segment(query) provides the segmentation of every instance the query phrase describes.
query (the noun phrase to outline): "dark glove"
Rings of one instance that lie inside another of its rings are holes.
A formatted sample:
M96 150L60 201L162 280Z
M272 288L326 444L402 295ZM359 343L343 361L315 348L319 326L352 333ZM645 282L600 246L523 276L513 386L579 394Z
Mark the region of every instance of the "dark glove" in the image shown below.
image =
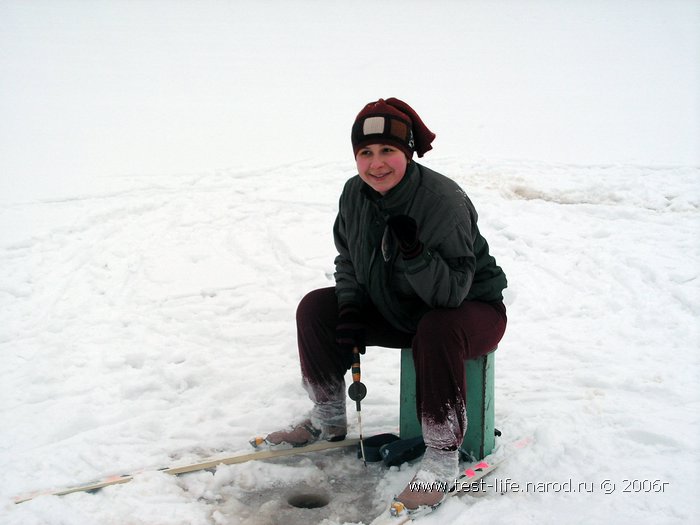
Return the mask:
M412 218L406 215L397 215L391 217L387 220L387 224L393 232L399 243L399 247L405 260L417 257L423 251L423 245L418 238L418 229L416 221Z
M351 305L344 305L340 307L338 322L336 326L336 341L341 349L351 352L355 347L359 348L360 353L365 354L365 348L366 328L361 318L359 306L353 304Z

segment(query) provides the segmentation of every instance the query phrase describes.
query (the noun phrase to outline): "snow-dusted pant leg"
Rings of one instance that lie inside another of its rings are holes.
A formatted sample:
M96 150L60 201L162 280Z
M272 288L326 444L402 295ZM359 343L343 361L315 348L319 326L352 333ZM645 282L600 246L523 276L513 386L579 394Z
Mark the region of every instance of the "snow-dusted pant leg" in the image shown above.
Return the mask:
M303 385L314 405L312 416L315 424L322 423L326 426L345 426L345 386L344 375L349 366L351 357L347 352L343 353L335 342L335 332L338 316L338 308L334 288L325 288L310 292L302 300L297 309L297 338Z
M297 310L297 334L303 384L314 404L313 416L317 419L327 420L335 415L345 414L346 393L344 376L352 362L352 352L340 350L337 344L335 331L338 319L338 307L334 287L315 290L307 294L300 303ZM367 330L367 346L380 346L394 348L410 347L412 335L394 329L376 310L372 305L366 305L363 315Z
M465 302L458 308L433 310L424 315L419 324L412 346L416 375L417 409L421 419L424 440L427 446L445 450L454 450L460 446L466 431L466 392L464 360L477 358L488 353L495 348L505 332L506 322L505 306L501 303L487 303L472 301Z

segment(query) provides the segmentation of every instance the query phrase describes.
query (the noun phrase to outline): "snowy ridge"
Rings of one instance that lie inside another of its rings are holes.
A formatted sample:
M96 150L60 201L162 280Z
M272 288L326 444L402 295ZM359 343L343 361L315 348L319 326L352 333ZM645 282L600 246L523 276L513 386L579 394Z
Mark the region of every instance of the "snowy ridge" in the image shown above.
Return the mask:
M251 434L279 428L309 407L299 381L294 322L296 303L312 288L332 285L334 249L331 234L340 188L353 173L351 164L304 161L265 169L113 180L111 191L85 192L51 200L3 205L0 262L0 348L4 362L0 377L2 523L123 523L126 515L131 523L242 523L254 514L250 494L304 479L311 487L331 474L311 458L287 465L267 464L231 466L178 479L152 472L138 476L131 485L63 498L45 498L15 507L8 502L18 493L83 481L109 474L244 450ZM690 167L579 166L539 163L479 163L437 158L424 163L458 180L476 204L483 233L508 277L509 328L497 356L497 426L510 436L534 434L537 443L509 464L508 476L523 481L598 481L654 477L670 483L663 494L515 494L450 501L441 512L440 522L467 522L475 512L486 522L554 523L556 516L581 514L587 524L614 515L630 521L654 514L667 523L681 523L697 512L693 487L698 475L698 318L700 314L699 169ZM366 436L398 426L398 353L385 349L370 349L363 360L363 379L370 393L362 406ZM366 513L382 506L411 473L370 471L366 491L377 485L377 495L367 496ZM360 522L361 516L338 514L327 523ZM361 476L350 458L336 468Z

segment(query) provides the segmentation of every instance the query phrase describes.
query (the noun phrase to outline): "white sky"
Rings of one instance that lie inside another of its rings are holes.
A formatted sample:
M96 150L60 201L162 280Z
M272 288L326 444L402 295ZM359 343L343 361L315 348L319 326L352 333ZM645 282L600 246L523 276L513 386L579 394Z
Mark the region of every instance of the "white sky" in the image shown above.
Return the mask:
M367 101L396 95L413 105L438 136L430 155L495 161L507 159L587 164L608 163L700 165L700 3L688 0L570 2L562 0L408 2L233 1L229 2L5 1L0 6L0 200L9 201L56 191L71 191L101 176L203 172L224 168L255 168L307 159L352 161L348 134L355 115Z

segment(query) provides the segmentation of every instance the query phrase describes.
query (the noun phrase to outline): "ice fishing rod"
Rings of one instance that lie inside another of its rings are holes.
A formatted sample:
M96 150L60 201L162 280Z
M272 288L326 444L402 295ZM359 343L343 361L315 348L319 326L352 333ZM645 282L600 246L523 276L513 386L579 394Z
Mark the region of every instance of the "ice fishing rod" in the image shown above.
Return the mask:
M367 391L366 387L361 381L360 356L360 352L358 347L353 347L353 357L351 370L353 381L348 390L348 395L356 404L356 409L358 418L360 451L364 465L367 466L364 448L363 439L361 413L361 400L365 398Z

